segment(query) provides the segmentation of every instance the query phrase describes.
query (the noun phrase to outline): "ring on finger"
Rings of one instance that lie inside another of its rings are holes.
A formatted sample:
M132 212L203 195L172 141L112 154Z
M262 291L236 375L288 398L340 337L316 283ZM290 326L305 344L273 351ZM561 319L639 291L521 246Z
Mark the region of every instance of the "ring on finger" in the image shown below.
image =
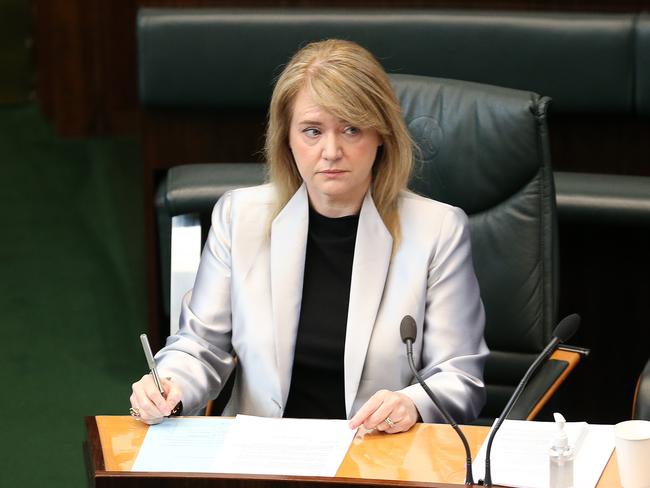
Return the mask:
M392 428L395 426L395 422L389 417L387 417L384 419L384 423L385 423L390 427L388 428Z
M129 410L130 415L135 418L138 419L139 419L141 415L140 412L139 408L130 407Z

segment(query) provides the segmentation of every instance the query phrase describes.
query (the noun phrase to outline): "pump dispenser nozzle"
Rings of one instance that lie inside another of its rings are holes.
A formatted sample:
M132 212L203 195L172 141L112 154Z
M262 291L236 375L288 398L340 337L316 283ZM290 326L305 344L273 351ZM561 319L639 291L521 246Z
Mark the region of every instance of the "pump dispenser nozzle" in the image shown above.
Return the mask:
M566 423L566 421L562 414L555 412L553 415L557 429L555 435L553 442L553 448L561 451L565 450L568 446L568 437L564 428Z
M573 463L574 453L568 442L568 437L565 430L566 419L558 412L553 414L556 426L557 427L549 453L550 479L550 488L573 488Z

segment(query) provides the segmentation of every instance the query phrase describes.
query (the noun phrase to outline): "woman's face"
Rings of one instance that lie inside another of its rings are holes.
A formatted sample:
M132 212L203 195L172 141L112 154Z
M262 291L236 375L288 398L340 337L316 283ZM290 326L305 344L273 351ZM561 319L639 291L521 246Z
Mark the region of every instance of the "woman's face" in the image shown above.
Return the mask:
M298 94L294 103L289 135L289 145L301 176L306 185L311 204L317 212L330 217L335 217L354 214L359 211L364 196L370 186L372 175L372 167L379 147L382 143L381 138L375 129L356 127L324 110L314 103L307 91L303 89Z

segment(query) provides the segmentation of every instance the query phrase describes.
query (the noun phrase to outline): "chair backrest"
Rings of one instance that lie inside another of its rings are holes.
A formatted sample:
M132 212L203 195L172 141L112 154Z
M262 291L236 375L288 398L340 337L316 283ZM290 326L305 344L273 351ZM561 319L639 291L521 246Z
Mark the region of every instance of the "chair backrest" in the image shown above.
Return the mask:
M550 160L545 111L550 100L533 93L474 83L407 75L390 75L407 125L419 149L410 188L421 194L462 208L469 215L475 269L478 277L486 313L486 340L491 351L485 370L488 402L481 415L490 419L497 415L532 361L550 339L556 319L557 291L557 246L555 198Z
M649 359L640 375L638 380L634 398L633 412L632 419L646 420L650 420L650 359Z
M214 8L142 8L138 14L139 99L143 105L151 107L211 107L220 109L266 109L273 85L269 82L298 46L310 41L338 37L356 41L374 53L388 71L454 78L541 92L553 96L558 111L564 113L609 112L650 114L650 14L602 14L567 12L449 11L437 9L328 9L273 8L251 9Z

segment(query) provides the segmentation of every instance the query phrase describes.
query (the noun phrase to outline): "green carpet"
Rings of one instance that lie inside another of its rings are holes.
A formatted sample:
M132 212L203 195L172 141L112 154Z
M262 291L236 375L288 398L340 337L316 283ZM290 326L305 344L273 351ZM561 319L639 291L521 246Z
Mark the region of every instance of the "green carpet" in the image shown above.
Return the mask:
M82 444L85 437L84 416L98 414L126 414L131 384L146 368L137 335L146 329L141 166L138 146L134 140L105 140L75 141L56 138L34 104L0 108L0 207L3 212L0 246L0 327L3 339L0 346L0 370L2 429L0 487L67 487L86 486Z

